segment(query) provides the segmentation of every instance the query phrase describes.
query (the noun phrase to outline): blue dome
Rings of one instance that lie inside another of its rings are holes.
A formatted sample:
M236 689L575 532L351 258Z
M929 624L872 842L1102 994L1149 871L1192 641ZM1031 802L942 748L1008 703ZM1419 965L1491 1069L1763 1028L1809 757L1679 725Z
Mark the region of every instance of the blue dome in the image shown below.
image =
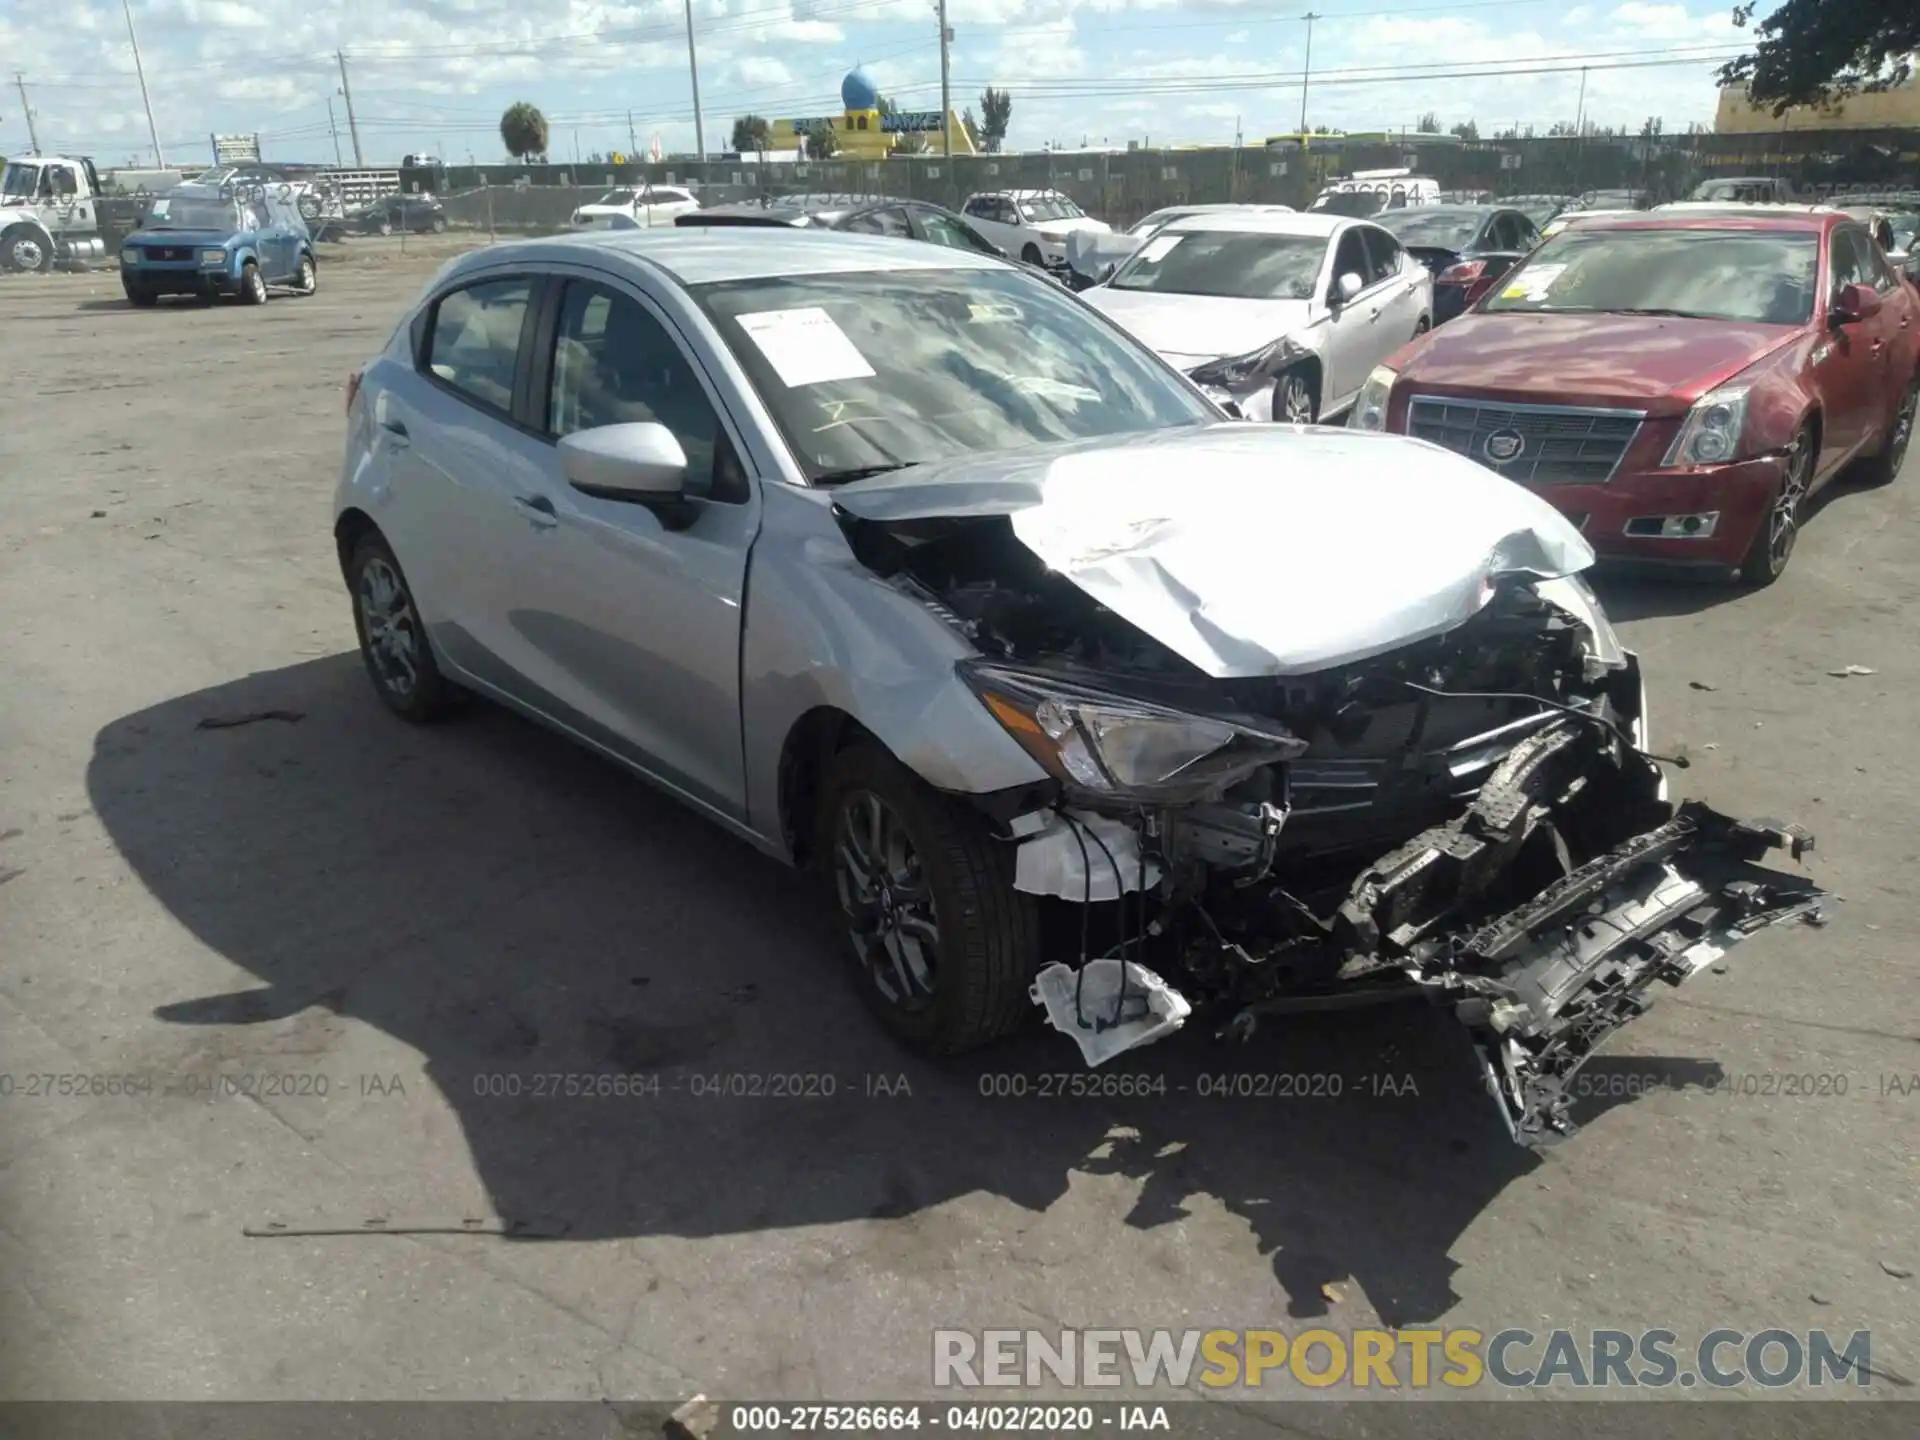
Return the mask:
M862 69L856 68L844 77L841 88L844 109L850 112L877 109L878 90Z

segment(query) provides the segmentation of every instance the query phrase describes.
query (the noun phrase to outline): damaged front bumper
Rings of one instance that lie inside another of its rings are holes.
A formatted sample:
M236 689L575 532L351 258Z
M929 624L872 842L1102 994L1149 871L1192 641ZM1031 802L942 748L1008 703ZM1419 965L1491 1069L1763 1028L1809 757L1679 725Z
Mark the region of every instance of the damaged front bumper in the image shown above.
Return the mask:
M1799 859L1814 842L1796 827L1733 820L1697 803L1667 804L1664 779L1654 761L1589 716L1557 715L1510 744L1460 814L1415 835L1312 904L1281 888L1258 834L1204 835L1210 867L1238 869L1239 877L1181 890L1182 859L1212 815L1172 813L1129 830L1106 819L1093 861L1113 876L1101 897L1153 890L1159 908L1123 962L1113 957L1043 971L1032 997L1093 1065L1177 1030L1192 1010L1210 1004L1224 1034L1247 1039L1262 1017L1419 996L1447 1006L1468 1032L1490 1095L1515 1141L1536 1148L1573 1132L1570 1081L1611 1034L1650 1008L1654 984L1677 986L1760 929L1793 921L1822 923L1825 895L1806 879L1758 864L1775 847ZM1141 963L1149 953L1178 972L1198 1003ZM1071 899L1074 874L1051 875L1047 893ZM1028 836L1036 855L1062 840L1050 827ZM1265 829L1276 833L1287 817L1268 806ZM1037 878L1044 867L1022 854L1020 874Z

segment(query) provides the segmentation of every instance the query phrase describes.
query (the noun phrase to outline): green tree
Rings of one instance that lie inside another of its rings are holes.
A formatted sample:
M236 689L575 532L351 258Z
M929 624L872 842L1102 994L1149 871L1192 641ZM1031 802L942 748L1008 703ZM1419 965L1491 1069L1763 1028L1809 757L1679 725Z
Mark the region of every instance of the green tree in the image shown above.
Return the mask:
M518 160L546 155L549 144L549 127L547 119L539 109L530 103L522 101L510 105L503 114L500 123L500 133L508 154Z
M839 152L838 136L830 124L820 123L810 128L806 134L804 144L804 156L810 160L823 161L831 158Z
M1442 128L1436 113L1432 112L1426 112L1420 116L1416 126L1417 133L1426 134L1440 134Z
M1470 119L1459 123L1451 127L1450 133L1465 142L1477 142L1480 138L1476 122Z
M989 86L982 92L980 99L982 122L980 129L981 147L986 153L999 153L1003 148L1011 117L1011 97L1008 91Z
M769 144L770 128L767 120L755 114L748 114L737 118L733 124L730 143L730 148L741 154L753 152L764 156Z
M1920 5L1913 0L1788 0L1755 26L1755 51L1723 66L1717 74L1721 85L1743 87L1754 104L1768 106L1778 116L1794 105L1828 105L1850 94L1883 90L1905 82L1913 72L1912 55L1920 46ZM1759 6L1751 0L1733 10L1734 23L1746 29Z

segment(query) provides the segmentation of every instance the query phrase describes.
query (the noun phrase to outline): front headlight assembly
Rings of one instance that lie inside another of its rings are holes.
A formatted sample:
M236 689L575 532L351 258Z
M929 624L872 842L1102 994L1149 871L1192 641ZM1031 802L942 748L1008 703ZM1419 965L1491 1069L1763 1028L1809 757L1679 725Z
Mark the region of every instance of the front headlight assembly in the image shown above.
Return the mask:
M1739 454L1747 412L1749 391L1747 386L1726 386L1704 395L1690 410L1663 461L1663 467L1718 464L1734 460Z
M224 268L227 260L227 252L223 249L203 249L199 255L199 262L201 266L211 268Z
M1380 432L1386 428L1388 406L1393 385L1399 373L1384 364L1371 370L1358 395L1352 409L1351 428Z
M1214 796L1239 779L1268 764L1297 757L1307 749L1306 743L1277 726L1196 715L976 660L961 661L958 672L987 709L1035 761L1070 792L1084 799L1169 804Z
M1265 387L1284 367L1308 353L1288 337L1283 337L1260 349L1244 355L1210 361L1187 373L1194 382L1204 387L1223 390L1236 395L1251 393Z

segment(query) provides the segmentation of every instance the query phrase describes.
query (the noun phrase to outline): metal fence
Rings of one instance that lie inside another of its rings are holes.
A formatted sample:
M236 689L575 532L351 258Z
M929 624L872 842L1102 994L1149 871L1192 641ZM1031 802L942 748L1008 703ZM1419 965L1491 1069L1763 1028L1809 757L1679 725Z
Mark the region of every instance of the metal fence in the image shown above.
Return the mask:
M1600 189L1644 190L1654 202L1684 197L1706 178L1756 174L1787 179L1806 194L1824 196L1852 189L1914 185L1920 178L1920 131L1784 131L1774 135L1733 135L1510 137L1473 141L1419 134L1314 138L1307 144L1082 153L1050 152L944 158L938 155L895 156L882 161L766 162L735 160L615 166L608 164L454 167L445 172L401 171L402 189L439 191L456 223L487 227L516 231L562 228L575 206L612 188L645 182L689 186L708 204L751 199L765 193L823 192L922 199L953 206L975 191L1047 187L1067 193L1089 212L1122 226L1164 205L1245 201L1304 205L1328 179L1357 170L1406 166L1436 179L1444 190L1483 190L1496 194L1577 194Z

